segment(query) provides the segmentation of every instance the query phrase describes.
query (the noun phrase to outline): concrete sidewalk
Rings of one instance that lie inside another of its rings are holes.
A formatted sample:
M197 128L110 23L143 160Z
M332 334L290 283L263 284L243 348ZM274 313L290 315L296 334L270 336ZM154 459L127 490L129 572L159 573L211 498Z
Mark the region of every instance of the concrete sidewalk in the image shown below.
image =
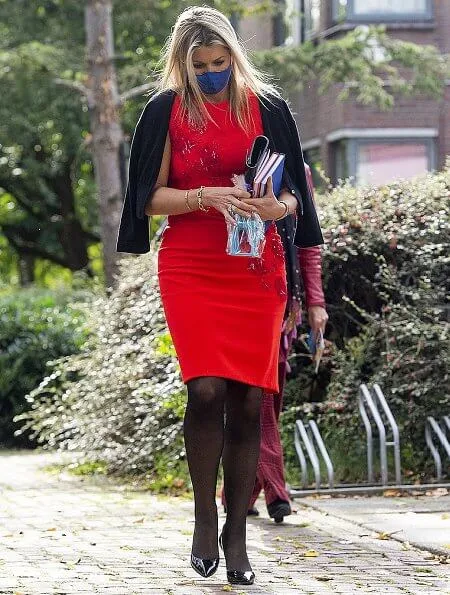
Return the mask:
M306 498L297 502L338 518L352 522L372 532L391 534L393 538L445 557L450 557L450 490L439 488L415 496L403 495L393 489L386 490L386 494L392 494L388 497L373 496L369 497L322 498L316 499Z
M189 568L189 557L193 526L193 506L191 500L179 498L160 498L105 481L84 480L67 475L55 476L41 471L38 467L59 462L60 455L32 453L3 453L0 458L0 593L30 595L94 593L124 595L157 593L171 595L217 594L227 592L287 595L372 593L385 594L450 594L450 565L440 563L435 556L390 539L382 540L356 524L298 503L298 512L287 519L283 525L276 525L263 515L248 522L249 552L257 577L254 587L232 588L226 584L224 560L212 579L203 580Z

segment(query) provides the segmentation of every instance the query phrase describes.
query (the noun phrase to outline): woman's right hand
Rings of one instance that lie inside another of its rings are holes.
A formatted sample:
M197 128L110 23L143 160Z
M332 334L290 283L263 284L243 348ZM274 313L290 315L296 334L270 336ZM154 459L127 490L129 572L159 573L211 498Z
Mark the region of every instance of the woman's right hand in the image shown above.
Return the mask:
M204 206L213 208L220 212L224 216L225 220L234 225L235 221L228 210L232 205L235 212L241 215L249 217L252 213L256 212L254 207L245 203L242 199L247 199L251 197L250 193L235 186L231 187L205 187L202 192L202 202Z

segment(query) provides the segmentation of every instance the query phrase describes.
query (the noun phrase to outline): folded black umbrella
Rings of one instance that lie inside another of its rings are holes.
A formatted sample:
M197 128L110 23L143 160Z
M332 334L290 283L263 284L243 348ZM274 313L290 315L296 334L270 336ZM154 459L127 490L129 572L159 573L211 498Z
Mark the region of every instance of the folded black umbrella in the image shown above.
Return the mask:
M265 135L260 135L255 137L251 148L247 156L246 161L247 169L245 173L245 181L250 192L253 188L253 182L259 165L269 151L269 140Z

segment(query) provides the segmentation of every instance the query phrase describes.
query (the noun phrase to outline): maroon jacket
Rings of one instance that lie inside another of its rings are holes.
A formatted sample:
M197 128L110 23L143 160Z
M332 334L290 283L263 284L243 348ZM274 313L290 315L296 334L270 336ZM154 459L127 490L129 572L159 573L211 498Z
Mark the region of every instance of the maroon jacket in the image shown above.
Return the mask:
M305 294L306 307L315 306L320 306L325 307L325 301L322 284L321 248L320 245L308 248L297 248L300 267L300 273L302 278ZM309 166L305 163L306 178L312 197L314 197L314 189L311 171Z

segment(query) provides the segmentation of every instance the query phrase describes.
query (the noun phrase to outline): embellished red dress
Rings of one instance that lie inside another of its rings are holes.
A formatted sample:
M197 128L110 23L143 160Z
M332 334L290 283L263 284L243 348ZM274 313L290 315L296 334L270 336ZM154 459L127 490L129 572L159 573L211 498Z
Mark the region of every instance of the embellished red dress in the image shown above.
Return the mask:
M226 254L227 234L226 223L222 214L211 208L206 212L198 210L184 214L169 216L158 255L158 273L162 299L167 321L179 361L184 382L203 376L221 377L260 387L269 392L278 392L278 361L280 337L287 296L285 267L282 243L273 222L266 233L266 245L261 259ZM168 186L179 189L197 189L201 186L232 186L231 175L245 172L245 158L255 136L263 131L258 99L253 94L250 98L253 121L253 128L245 132L230 114L228 101L206 105L214 121L201 126L190 125L186 118L181 118L180 101L178 95L174 101L169 126L171 145L171 159Z

